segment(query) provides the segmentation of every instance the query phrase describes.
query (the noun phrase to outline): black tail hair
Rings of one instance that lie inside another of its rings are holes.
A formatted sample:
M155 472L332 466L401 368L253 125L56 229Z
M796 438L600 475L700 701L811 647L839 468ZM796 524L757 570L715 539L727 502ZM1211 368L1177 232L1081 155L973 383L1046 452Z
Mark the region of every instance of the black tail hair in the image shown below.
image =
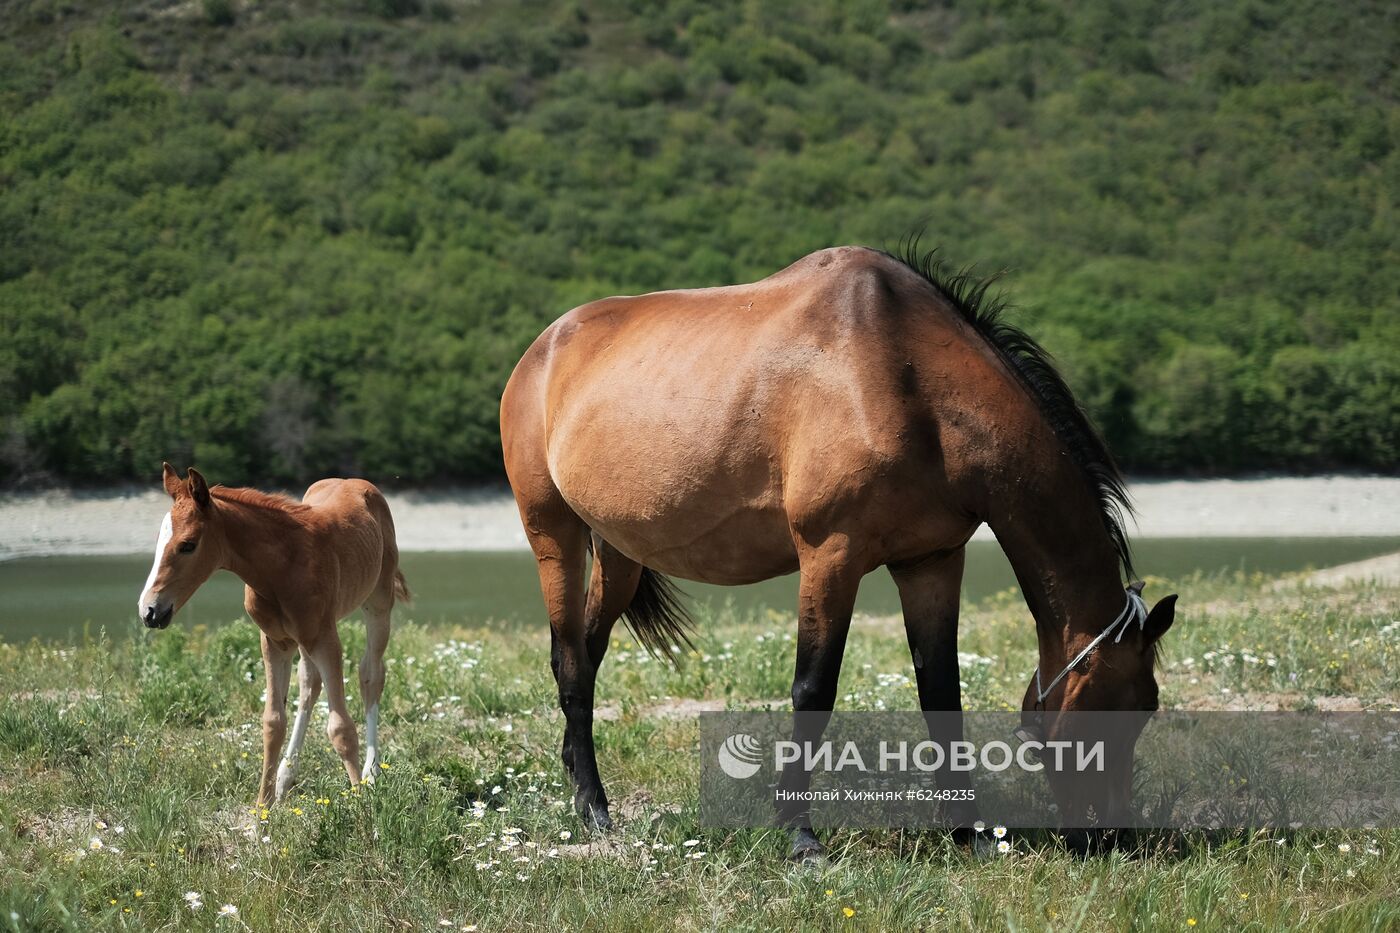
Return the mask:
M688 633L694 629L694 622L681 600L684 594L668 577L649 568L643 567L637 590L624 613L624 618L635 639L652 655L679 668L681 657L671 648L694 649Z

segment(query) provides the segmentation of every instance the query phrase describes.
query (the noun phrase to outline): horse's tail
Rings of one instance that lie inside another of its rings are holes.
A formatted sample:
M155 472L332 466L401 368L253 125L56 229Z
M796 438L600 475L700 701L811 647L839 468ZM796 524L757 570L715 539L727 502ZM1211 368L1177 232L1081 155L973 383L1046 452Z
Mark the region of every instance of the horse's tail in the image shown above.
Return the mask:
M624 613L626 623L637 641L653 656L668 661L678 668L682 651L694 648L689 634L694 628L694 621L681 601L682 592L668 577L644 566L636 592Z
M407 605L412 603L413 596L407 585L406 580L401 570L396 568L393 583L393 595L396 602Z

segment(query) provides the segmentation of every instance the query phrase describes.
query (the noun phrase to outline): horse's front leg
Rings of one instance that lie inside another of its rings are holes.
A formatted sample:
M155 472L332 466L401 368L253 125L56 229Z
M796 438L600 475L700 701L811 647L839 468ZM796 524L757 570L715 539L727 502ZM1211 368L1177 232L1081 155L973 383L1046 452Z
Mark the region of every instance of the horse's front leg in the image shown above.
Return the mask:
M294 643L273 641L265 634L260 638L266 676L266 697L262 721L263 731L263 762L257 802L262 807L275 801L277 764L286 732L286 708Z
M843 653L861 573L849 560L844 547L818 548L799 555L801 574L796 664L792 695L795 716L791 740L799 745L819 743L833 710ZM810 806L800 799L810 787L811 773L802 767L783 769L779 783L780 790L791 792L779 809L779 819L792 835L791 859L802 861L818 860L825 852L810 826Z
M889 568L900 593L905 627L914 667L921 709L925 712L931 741L945 749L964 738L959 664L957 656L957 634L960 594L965 552L960 548L952 552L934 555L915 564ZM969 772L955 771L945 766L935 773L940 790L965 795L967 799L950 802L944 810L958 840L968 841L978 814Z

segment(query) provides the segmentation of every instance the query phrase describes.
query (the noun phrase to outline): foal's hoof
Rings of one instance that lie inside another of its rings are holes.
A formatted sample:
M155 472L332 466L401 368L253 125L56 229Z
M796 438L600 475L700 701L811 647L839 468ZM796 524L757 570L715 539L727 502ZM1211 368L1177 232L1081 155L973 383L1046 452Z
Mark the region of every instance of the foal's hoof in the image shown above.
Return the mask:
M276 802L284 800L296 782L295 773L284 763L279 766L276 774L273 800Z

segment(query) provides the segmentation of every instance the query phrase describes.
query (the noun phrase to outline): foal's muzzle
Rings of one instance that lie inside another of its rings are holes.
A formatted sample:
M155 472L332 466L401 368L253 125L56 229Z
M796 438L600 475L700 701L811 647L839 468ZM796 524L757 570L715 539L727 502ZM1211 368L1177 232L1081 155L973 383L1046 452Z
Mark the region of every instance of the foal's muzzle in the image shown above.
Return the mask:
M162 608L151 606L146 609L142 619L144 625L151 629L164 629L169 626L173 615L173 605Z

